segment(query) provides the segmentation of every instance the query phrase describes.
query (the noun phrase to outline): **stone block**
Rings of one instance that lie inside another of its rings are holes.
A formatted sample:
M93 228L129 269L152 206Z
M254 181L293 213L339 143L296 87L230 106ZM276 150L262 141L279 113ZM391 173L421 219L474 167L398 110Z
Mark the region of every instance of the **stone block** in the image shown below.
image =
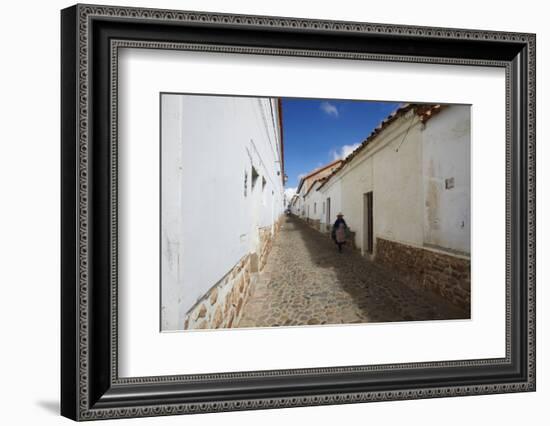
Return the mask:
M236 308L236 312L237 316L240 315L242 306L243 306L243 298L240 298L238 302Z
M236 306L240 298L239 291L237 287L238 286L234 286L231 292L230 298L232 306Z
M208 324L207 322L203 320L204 321L197 322L194 327L194 329L205 329L209 328Z
M443 297L459 307L469 306L470 288L470 260L451 254L410 246L387 240L378 238L375 260L395 270L407 278L411 285L421 288L428 289Z
M259 263L258 254L256 253L252 253L250 256L250 271L253 272L258 272L259 267Z
M217 304L216 303L218 299L218 289L216 288L214 288L211 292L209 299L211 305Z
M204 304L201 304L197 311L196 319L197 317L197 319L206 317L207 309Z
M221 307L217 307L214 314L213 319L213 326L214 328L218 328L222 325L223 321L223 314L222 309Z
M224 303L224 316L226 316L227 317L230 310L232 306L230 294L226 297L226 299Z

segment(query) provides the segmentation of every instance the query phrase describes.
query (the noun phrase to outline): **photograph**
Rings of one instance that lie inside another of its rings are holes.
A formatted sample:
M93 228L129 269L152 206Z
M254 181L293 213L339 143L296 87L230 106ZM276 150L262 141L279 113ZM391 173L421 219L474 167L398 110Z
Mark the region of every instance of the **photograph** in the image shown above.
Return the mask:
M43 195L41 179L53 170L61 203L34 202L35 207L57 205L54 228L42 215L36 223L48 231L59 229L60 250L40 250L35 267L29 266L28 242L54 240L20 233L29 227L12 226L25 256L14 277L52 267L59 273L60 288L44 306L61 308L51 325L57 327L59 339L40 332L29 354L44 340L57 343L51 359L38 363L60 392L60 415L78 421L232 412L231 416L252 416L251 424L267 424L273 409L341 405L333 418L341 422L350 411L342 405L386 402L370 411L387 421L387 410L408 423L428 400L443 415L458 413L460 425L471 422L479 410L497 413L495 420L518 424L546 395L539 395L537 360L536 224L537 84L538 45L545 44L545 21L529 7L502 14L459 6L452 14L403 2L379 14L374 3L366 8L274 8L210 6L205 10L165 9L162 4L124 6L88 4L64 5L54 26L44 10L35 26L56 40L52 55L40 43L39 60L61 55L50 73L57 84L14 83L16 121L27 118L28 97L20 93L25 84L38 99L56 100L55 94L36 91L60 86L59 106L37 115L44 125L17 124L15 140L27 134L20 129L40 129L37 146L44 147L46 127L59 133L61 150L47 148L49 157L29 154L29 143L11 143L37 166L24 168L34 189L17 191L24 200ZM20 302L29 298L7 297L16 310L11 317L25 320ZM28 172L47 167L38 180ZM525 400L522 408L502 401Z
M469 320L471 314L470 279L471 223L471 105L401 101L292 98L162 92L160 96L160 305L161 332L173 331L341 325L417 321Z

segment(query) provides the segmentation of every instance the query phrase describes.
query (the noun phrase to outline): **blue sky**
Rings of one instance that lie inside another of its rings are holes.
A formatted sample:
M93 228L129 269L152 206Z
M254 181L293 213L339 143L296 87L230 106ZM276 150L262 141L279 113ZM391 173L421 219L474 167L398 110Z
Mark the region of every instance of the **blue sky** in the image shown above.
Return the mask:
M285 172L288 176L287 188L297 188L301 175L305 174L322 165L347 155L370 134L373 129L385 118L398 107L400 103L311 99L302 99L282 98Z

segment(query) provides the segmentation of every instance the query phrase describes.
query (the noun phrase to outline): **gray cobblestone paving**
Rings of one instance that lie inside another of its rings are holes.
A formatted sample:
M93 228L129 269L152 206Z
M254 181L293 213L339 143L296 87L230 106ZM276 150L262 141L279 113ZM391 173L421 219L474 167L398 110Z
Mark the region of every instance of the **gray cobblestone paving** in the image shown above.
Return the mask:
M344 247L343 253L339 254L335 245L328 237L311 228L297 217L286 217L268 258L266 265L254 287L253 292L243 309L243 315L236 327L260 327L403 321L434 320L468 318L467 314L437 295L427 291L416 290L409 286L394 272L362 257L359 252L349 247Z

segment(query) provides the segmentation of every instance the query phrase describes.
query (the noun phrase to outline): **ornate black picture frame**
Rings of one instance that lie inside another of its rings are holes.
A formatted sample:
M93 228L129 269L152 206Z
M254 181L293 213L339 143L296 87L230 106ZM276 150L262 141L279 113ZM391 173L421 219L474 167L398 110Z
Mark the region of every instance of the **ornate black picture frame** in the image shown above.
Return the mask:
M535 391L535 34L343 22L85 5L76 5L61 12L62 86L61 154L62 226L62 268L61 301L62 339L61 414L75 420L84 420L378 401L528 391ZM350 59L502 67L506 73L506 352L505 358L421 363L376 365L177 376L118 378L117 275L117 52L120 47L191 50Z

